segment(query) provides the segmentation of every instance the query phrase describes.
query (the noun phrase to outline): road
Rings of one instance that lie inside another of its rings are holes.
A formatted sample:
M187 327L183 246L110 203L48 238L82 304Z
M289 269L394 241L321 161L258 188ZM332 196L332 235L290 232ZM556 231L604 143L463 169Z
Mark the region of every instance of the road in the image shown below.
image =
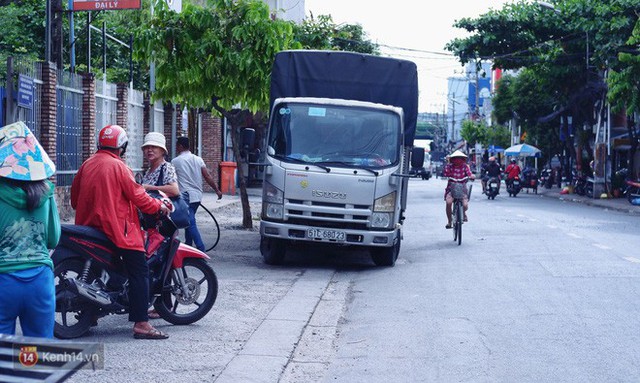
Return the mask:
M133 382L431 382L471 381L482 382L530 382L639 381L640 349L639 296L640 258L631 249L639 248L638 216L526 193L512 199L503 193L492 202L479 193L480 183L475 181L468 223L464 225L462 246L458 246L444 227L443 180L410 180L409 204L400 258L394 268L375 268L365 252L330 249L290 248L285 267L264 266L258 250L259 232L237 229L237 223L225 226L220 244L212 253L212 263L220 281L220 295L210 315L191 326L172 326L158 319L155 324L172 335L168 341L141 341L131 338L131 327L124 316L104 318L85 340L105 343L105 371L80 371L68 381Z

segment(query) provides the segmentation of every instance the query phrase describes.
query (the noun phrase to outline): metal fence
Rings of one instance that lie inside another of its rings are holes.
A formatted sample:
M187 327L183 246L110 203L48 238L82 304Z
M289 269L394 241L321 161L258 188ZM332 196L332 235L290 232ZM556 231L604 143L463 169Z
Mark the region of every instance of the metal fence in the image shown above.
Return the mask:
M6 75L13 75L15 83L17 84L18 74L27 75L33 79L34 86L33 107L31 108L26 108L17 106L16 117L16 121L23 121L38 139L40 139L40 121L41 101L40 103L42 89L41 72L42 63L38 62L34 62L28 59L17 57L13 59L13 73Z
M95 130L97 139L98 134L103 127L108 125L117 123L117 85L112 83L107 82L104 80L97 80L96 83L96 128Z
M57 84L56 88L57 96L57 102L56 125L57 133L56 148L57 186L67 186L71 185L74 175L77 171L82 163L82 124L83 102L82 77L76 74L59 70L57 74Z

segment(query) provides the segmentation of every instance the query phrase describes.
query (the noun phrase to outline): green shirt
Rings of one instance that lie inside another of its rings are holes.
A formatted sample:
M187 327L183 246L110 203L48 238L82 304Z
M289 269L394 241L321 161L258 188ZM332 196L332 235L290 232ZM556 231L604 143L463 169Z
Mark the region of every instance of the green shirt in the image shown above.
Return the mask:
M32 211L28 211L26 207L27 196L22 188L13 186L0 179L0 273L7 273L44 265L53 268L53 263L50 257L49 249L53 249L57 245L61 232L59 216L54 196L54 185L48 181L49 191L45 194L36 208Z

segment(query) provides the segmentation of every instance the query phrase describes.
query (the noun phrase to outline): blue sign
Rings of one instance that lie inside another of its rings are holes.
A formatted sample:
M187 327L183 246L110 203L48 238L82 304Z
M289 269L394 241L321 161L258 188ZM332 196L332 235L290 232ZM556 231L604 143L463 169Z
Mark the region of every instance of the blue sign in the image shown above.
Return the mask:
M17 102L17 106L29 109L33 109L34 97L34 80L30 77L19 73L18 85Z

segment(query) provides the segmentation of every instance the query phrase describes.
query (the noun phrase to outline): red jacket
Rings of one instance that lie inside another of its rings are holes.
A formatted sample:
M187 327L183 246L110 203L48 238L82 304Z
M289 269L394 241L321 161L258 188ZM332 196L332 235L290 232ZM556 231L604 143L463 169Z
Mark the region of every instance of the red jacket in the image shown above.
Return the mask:
M505 170L508 179L513 179L520 175L521 170L519 166L516 164L509 164Z
M83 163L73 181L71 191L71 205L76 211L75 224L90 226L101 230L119 248L144 251L144 244L143 235L136 207L145 213L153 214L159 211L161 203L158 199L150 197L142 186L136 183L132 172L124 162L114 153L104 150L99 150L96 154Z

